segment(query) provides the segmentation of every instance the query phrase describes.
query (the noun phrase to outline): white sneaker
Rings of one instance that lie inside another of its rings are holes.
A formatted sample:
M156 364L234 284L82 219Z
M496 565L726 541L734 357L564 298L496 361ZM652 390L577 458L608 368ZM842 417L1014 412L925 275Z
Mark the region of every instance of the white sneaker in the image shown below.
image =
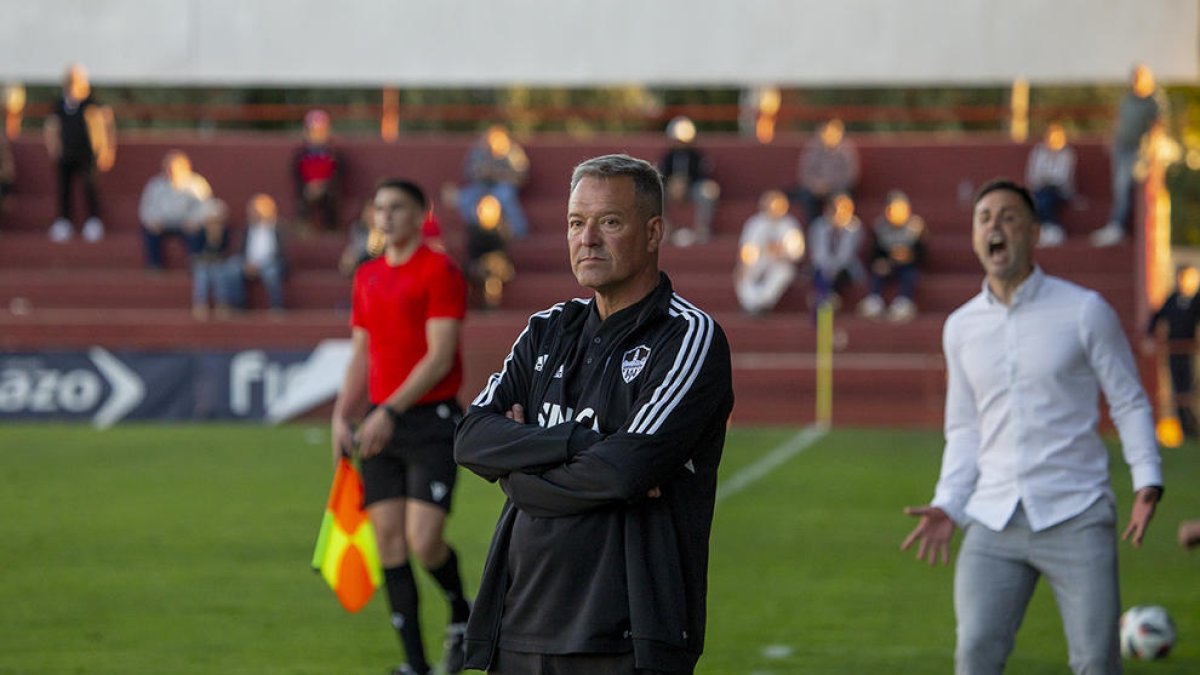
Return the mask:
M901 297L894 300L888 312L888 319L893 322L898 323L904 323L912 320L916 315L916 306L914 302L906 298Z
M1062 226L1056 223L1044 223L1041 227L1040 237L1038 243L1038 248L1055 247L1062 245L1065 241L1066 237L1065 232Z
M73 227L70 221L63 218L59 218L53 223L49 229L49 237L52 242L59 243L63 243L70 240L73 235Z
M1120 223L1113 221L1107 224L1103 227L1092 232L1089 238L1091 244L1096 247L1109 247L1120 243L1125 237L1124 230Z
M91 217L86 220L82 229L82 235L85 240L92 243L100 241L104 238L105 230L103 223L99 218Z
M860 316L871 319L877 318L882 314L884 307L884 301L879 295L871 294L866 297L858 304L857 311Z

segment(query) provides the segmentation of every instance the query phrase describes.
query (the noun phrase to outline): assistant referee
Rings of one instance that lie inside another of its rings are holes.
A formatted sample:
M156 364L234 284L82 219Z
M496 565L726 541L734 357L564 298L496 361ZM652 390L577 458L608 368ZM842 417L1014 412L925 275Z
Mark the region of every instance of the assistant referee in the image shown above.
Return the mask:
M351 319L353 351L332 418L333 459L356 452L362 460L365 506L376 535L395 627L409 661L395 668L394 675L424 675L431 671L424 652L419 622L417 589L408 559L410 550L443 589L452 611L446 639L445 672L456 673L462 669L464 631L470 608L463 592L456 554L442 536L456 477L453 449L454 428L462 413L455 397L463 379L458 337L466 305L466 284L452 259L424 245L420 230L428 203L421 189L409 181L390 179L379 183L374 196L375 226L386 238L385 254L360 266L354 277Z

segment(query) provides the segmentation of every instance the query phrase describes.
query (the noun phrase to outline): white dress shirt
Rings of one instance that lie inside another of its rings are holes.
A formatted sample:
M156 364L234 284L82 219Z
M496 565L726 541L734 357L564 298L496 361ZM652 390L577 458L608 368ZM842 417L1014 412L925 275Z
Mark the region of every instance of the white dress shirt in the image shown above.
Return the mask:
M950 315L943 330L943 346L949 374L945 416L945 446L941 472L933 502L961 526L970 518L995 531L1002 530L1020 503L1034 531L1041 531L1079 514L1104 495L1111 497L1107 450L1098 433L1099 393L1103 391L1121 439L1124 457L1131 470L1134 490L1163 483L1150 405L1138 377L1131 350L1113 310L1097 293L1036 270L1014 293L1011 306L1006 306L992 294L985 281L982 292Z

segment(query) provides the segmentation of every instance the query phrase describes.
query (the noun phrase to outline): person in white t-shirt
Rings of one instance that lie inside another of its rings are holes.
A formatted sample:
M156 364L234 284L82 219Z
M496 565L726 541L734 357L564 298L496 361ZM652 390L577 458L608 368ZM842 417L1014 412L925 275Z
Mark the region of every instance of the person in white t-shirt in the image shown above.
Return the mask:
M761 314L773 309L795 278L797 262L804 253L805 240L800 224L789 212L789 201L782 191L770 190L761 195L759 211L749 218L744 225L739 244L739 260L734 272L735 288L740 305L748 314Z
M1062 206L1075 196L1075 182L1076 152L1068 143L1065 130L1059 122L1053 122L1047 127L1043 141L1034 146L1029 155L1026 168L1026 184L1034 199L1037 216L1041 223L1040 246L1056 246L1062 244L1066 237L1059 215Z
M246 307L245 288L246 282L257 279L262 283L267 293L269 306L272 311L277 312L284 310L284 281L286 273L286 261L277 221L278 210L275 200L268 195L259 193L250 198L247 207L247 226L240 255L231 257L229 275L231 305L242 310Z
M1121 670L1118 636L1119 600L1116 541L1117 513L1109 475L1107 449L1098 432L1100 392L1120 435L1135 494L1131 517L1122 537L1139 547L1162 493L1162 475L1150 404L1140 383L1130 347L1114 311L1098 293L1045 274L1032 260L1039 232L1032 197L1023 186L1003 179L983 185L974 203L972 243L986 274L982 291L948 317L942 338L948 373L945 419L945 445L940 476L931 504L905 510L920 521L902 544L903 550L918 542L917 559L947 563L949 544L956 525L965 531L956 564L954 601L957 624L956 671L959 675L1001 674L1038 578L1045 576L1055 596L1067 638L1070 666L1075 673L1118 674Z

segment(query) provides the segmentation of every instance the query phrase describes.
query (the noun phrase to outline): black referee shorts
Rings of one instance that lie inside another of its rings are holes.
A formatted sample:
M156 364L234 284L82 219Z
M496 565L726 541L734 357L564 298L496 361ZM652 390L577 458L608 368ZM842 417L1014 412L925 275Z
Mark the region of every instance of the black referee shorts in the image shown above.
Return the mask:
M455 426L462 416L462 409L456 400L448 400L413 407L395 418L395 429L389 442L379 454L362 461L362 476L364 487L364 506L383 500L400 497L420 500L450 511L452 493L456 481L457 467L453 455L453 441Z

